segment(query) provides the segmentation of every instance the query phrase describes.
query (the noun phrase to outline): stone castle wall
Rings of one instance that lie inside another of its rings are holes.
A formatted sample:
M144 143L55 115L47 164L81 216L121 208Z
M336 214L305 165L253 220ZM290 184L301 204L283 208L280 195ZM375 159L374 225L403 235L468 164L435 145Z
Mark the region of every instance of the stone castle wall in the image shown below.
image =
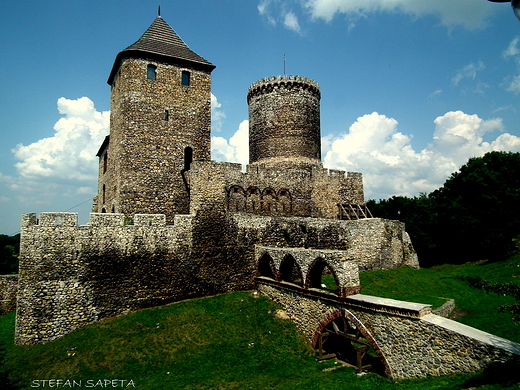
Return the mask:
M16 309L17 296L18 284L18 275L0 275L0 315L8 313Z
M19 290L18 295L16 344L27 345L50 341L85 325L101 319L122 314L144 307L155 306L195 295L196 287L191 285L194 271L189 261L191 242L191 216L177 216L174 226L165 226L165 216L137 215L133 225L124 225L124 214L92 214L88 226L77 226L77 215L73 213L42 213L38 222L34 213L24 215L22 223Z
M160 305L169 302L230 291L254 288L258 260L255 251L256 245L295 248L339 249L355 259L361 270L392 268L404 265L417 265L402 223L382 220L339 221L320 219L292 217L258 216L239 213L233 214L212 206L226 198L226 193L222 186L212 185L201 174L191 178L194 187L209 188L193 197L193 214L175 216L174 225L167 225L165 215L135 215L132 225L125 225L125 216L121 214L91 214L89 225L77 226L77 213L41 213L38 221L35 214L24 214L22 222L16 344L27 345L50 341L92 322L142 308ZM209 178L221 183L227 171L215 169Z
M310 169L287 169L277 166L259 164L255 165L248 165L246 172L241 172L241 164L208 162L194 162L188 176L190 184L191 208L191 213L196 212L200 205L199 201L207 202L206 194L216 192L220 195L211 201L212 208L217 208L231 213L236 212L268 216L295 216L334 219L339 218L338 204L364 204L362 175L358 173L324 169L314 166Z
M293 217L289 218L252 216L243 214L228 215L228 220L226 225L227 253L228 258L242 258L247 267L245 274L252 284L257 273L256 267L259 259L255 253L255 246L263 246L281 248L302 248L343 251L345 259L358 265L360 271L367 271L398 268L404 266L419 268L417 256L412 246L403 224L399 222L379 219L368 219L353 221L338 221L310 218Z

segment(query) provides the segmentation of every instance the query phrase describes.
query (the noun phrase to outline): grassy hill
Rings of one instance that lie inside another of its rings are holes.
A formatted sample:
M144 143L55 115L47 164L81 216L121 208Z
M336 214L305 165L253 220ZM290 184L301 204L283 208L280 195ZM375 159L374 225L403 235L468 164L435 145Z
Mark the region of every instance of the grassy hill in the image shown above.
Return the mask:
M356 389L516 389L520 388L519 363L499 366L481 373L395 382L372 373L358 377L352 368L342 367L332 361L316 362L316 354L290 321L278 319L274 315L278 307L267 299L248 292L237 292L212 297L180 302L166 306L139 311L123 317L109 319L86 327L51 343L30 347L13 346L14 313L0 317L0 343L3 347L3 364L0 369L0 388L87 388L184 389L339 389L343 388ZM456 299L458 311L466 314L459 321L520 343L520 327L512 322L508 313L497 313L496 308L499 304L512 303L512 299L469 287L466 282L449 278L456 276L479 276L491 282L515 281L520 272L520 256L501 263L471 263L460 266L448 265L419 270L405 269L361 274L363 293L431 304L439 307L448 298Z

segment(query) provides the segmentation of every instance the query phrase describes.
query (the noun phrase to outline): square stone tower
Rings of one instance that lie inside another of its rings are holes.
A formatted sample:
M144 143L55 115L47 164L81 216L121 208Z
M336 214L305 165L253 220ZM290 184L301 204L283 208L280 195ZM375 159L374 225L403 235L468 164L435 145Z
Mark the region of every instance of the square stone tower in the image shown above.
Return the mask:
M174 214L185 214L189 212L189 185L186 173L193 160L210 160L211 86L211 73L215 66L192 51L159 15L139 40L118 54L108 80L111 90L111 107L110 134L103 143L98 153L99 161L99 176L98 193L93 206L93 212L122 213L130 217L138 213L158 213L166 215L168 222L172 222Z

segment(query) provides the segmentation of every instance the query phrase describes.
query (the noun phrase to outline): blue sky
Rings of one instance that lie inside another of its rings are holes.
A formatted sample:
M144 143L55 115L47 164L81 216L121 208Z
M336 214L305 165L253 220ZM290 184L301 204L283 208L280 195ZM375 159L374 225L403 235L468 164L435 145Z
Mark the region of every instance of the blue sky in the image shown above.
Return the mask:
M471 156L479 156L490 150L520 151L520 25L509 5L481 0L199 0L184 1L162 0L161 15L190 48L217 66L212 75L213 112L213 159L247 163L247 88L259 78L283 74L286 55L286 73L312 78L321 85L321 109L322 155L325 167L363 172L366 198L380 199L395 195L413 196L435 190ZM157 16L157 5L144 0L36 0L3 3L0 15L0 103L2 108L0 119L0 234L17 234L22 212L79 211L81 223L86 222L97 186L95 153L108 130L110 88L106 83L115 55L138 39Z

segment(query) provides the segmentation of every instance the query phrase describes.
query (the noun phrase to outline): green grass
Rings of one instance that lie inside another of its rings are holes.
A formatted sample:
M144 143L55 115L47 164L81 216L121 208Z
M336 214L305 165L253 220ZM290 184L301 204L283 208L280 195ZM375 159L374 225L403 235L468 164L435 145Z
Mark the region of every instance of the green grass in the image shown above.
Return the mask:
M479 262L460 265L445 265L417 270L409 268L401 268L396 270L361 273L360 278L363 294L372 295L420 303L430 304L435 308L441 306L449 298L455 299L456 309L466 314L457 320L465 324L513 341L520 343L520 323L514 323L511 319L511 314L504 312L498 312L497 307L501 305L515 303L514 298L493 293L487 294L481 290L469 287L467 283L453 278L461 276L479 276L483 279L495 283L509 282L514 283L520 283L520 278L516 278L520 273L520 254L506 261L494 263Z
M201 299L192 300L140 311L121 317L98 322L47 344L29 347L13 346L14 313L0 317L0 343L5 345L3 365L0 369L0 388L7 389L9 385L1 382L7 372L11 382L23 389L32 389L33 380L57 379L82 381L84 389L87 380L112 379L132 380L136 389L310 389L336 390L341 389L467 389L472 387L484 390L499 389L519 389L520 384L516 378L520 364L512 367L501 366L482 373L396 382L372 373L358 378L350 367L328 370L336 367L333 361L316 362L316 354L290 321L277 319L273 315L278 307L264 297L255 298L251 292L237 292ZM478 310L482 311L487 325L498 320L494 308L500 304L495 297L469 287L462 281L441 278L446 276L477 275L492 281L502 281L520 268L505 265L520 263L517 258L501 264L447 266L418 270L406 269L362 274L363 293L428 303L435 301L439 296L456 299L458 306L470 313L462 319L479 323ZM499 327L503 337L516 331L516 340L520 329L505 317ZM481 306L488 297L495 298L486 306Z

